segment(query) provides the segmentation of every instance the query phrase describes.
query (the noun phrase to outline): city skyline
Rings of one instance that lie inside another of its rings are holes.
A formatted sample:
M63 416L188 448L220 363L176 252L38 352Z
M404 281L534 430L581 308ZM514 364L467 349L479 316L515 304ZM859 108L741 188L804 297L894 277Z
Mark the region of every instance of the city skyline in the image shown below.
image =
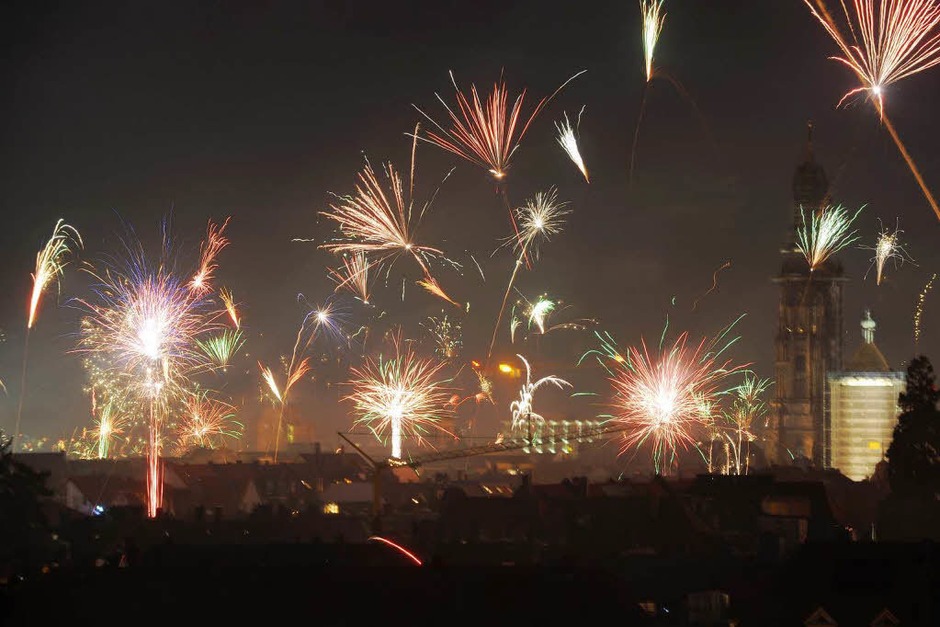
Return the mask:
M827 58L838 52L800 1L770 9L736 1L733 9L668 5L656 65L676 82L657 77L645 87L637 6L606 2L588 14L574 7L539 12L537 3L451 5L411 2L404 8L370 11L332 3L263 7L152 7L145 13L109 7L69 7L54 13L23 3L6 26L11 53L2 68L12 88L3 102L5 126L3 211L10 227L2 234L5 259L0 375L9 392L2 400L0 426L9 431L16 410L29 279L35 252L59 217L78 228L86 242L79 260L95 262L117 250L124 220L147 242L158 238L160 221L171 214L182 250L197 249L207 221L232 217L218 275L244 305L244 324L254 335L240 366L259 379L255 362L287 355L305 310L295 295L319 304L334 290L325 268L336 261L316 246L331 235L321 215L336 194L352 193L365 154L374 165L390 160L407 172L418 108L441 116L435 93L451 101L450 70L460 86L486 89L503 74L513 95L525 87L528 106L583 69L539 114L513 158L506 185L514 206L553 185L571 209L563 231L546 242L538 263L519 277L518 288L530 298L546 292L571 306L565 316L593 319L623 347L659 339L668 318L670 333L712 334L739 317L735 361L749 362L760 377L772 377L777 294L773 284L792 213L791 177L804 152L806 120L813 119L815 157L828 173L833 201L854 209L866 205L856 223L862 246L872 247L881 226L902 228L902 243L916 263L887 267L882 285L875 284L870 251L854 246L838 254L849 280L843 302L846 356L863 342L857 324L867 308L878 323L877 344L897 371L914 355L913 322L918 296L940 263L930 243L938 222L871 105L861 100L838 110L835 105L854 79L845 68ZM416 197L427 197L452 168L422 226L421 235L463 265L462 273L442 271L438 278L447 294L472 307L463 324L465 357L482 358L512 261L510 253L490 254L509 234L506 211L489 174L430 145L417 144ZM75 262L68 268L59 300L51 289L31 338L30 385L22 426L24 432L67 432L89 422L80 356L73 354L79 314L65 305L88 287ZM891 87L887 108L930 185L939 183L937 161L930 153L940 129L931 119L938 83L931 73ZM411 280L402 306L399 281L376 287L376 302L420 335L419 320L458 309L420 290L403 258L394 266ZM555 122L583 108L579 133L590 184L555 143ZM940 345L927 294L919 351L930 356ZM636 146L634 180L629 175L634 130L645 88L647 98ZM516 351L504 333L495 355L511 359ZM588 331L574 344L596 346ZM482 265L482 282L468 253ZM508 418L509 395L499 405ZM608 392L600 380L592 391Z

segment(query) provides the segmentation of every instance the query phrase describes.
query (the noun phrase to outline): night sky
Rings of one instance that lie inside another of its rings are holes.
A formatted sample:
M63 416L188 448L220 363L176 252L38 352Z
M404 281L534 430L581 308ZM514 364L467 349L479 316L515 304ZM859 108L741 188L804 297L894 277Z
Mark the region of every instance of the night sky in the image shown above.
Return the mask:
M538 117L514 157L506 184L514 205L553 184L572 209L565 231L542 246L541 259L516 284L528 296L545 292L568 305L552 321L591 317L623 345L659 338L668 315L670 333L711 334L743 314L732 356L771 378L777 293L773 283L792 210L791 177L804 149L807 119L815 121L815 155L829 175L833 199L853 209L867 205L856 223L863 246L873 246L880 225L899 222L905 247L917 263L888 268L886 281L876 288L870 250L848 249L839 255L850 281L845 288L846 359L862 341L858 323L867 306L878 323L876 342L892 365L901 369L913 354L913 316L918 294L940 264L939 223L870 103L834 107L855 80L846 67L827 59L837 49L800 0L666 0L667 14L640 131L633 184L629 179L631 144L645 84L637 3L633 2L432 1L334 2L11 2L3 12L0 178L2 273L0 376L10 392L0 402L0 427L12 430L22 361L26 306L34 257L60 217L80 230L87 244L79 259L92 263L117 250L126 220L148 244L158 238L160 222L171 214L176 245L193 259L208 220L232 217L218 275L243 304L251 356L239 362L255 382L257 357L269 361L289 351L305 308L297 294L316 304L331 294L327 253L293 238L328 239L330 227L319 215L335 194L351 193L365 154L375 165L389 159L407 173L417 106L441 121L445 113L434 93L453 103L450 69L464 90L474 82L484 91L503 73L513 94L527 87L525 111L576 72L588 70L560 93ZM465 356L483 355L512 262L508 252L489 255L511 228L492 179L485 171L429 144L418 144L416 197L426 198L454 165L418 235L464 265L463 275L442 269L438 278L454 299L472 304L465 323ZM22 430L59 436L89 422L80 358L74 354L78 315L68 299L86 295L87 280L75 263L56 294L51 291L30 340L28 392ZM893 85L886 94L887 110L930 186L940 189L938 68ZM377 284L375 297L417 337L425 315L461 312L414 287L415 268L404 258L395 263L388 288ZM583 107L581 150L592 176L589 186L555 142L554 121ZM939 293L927 297L920 351L940 360ZM594 345L588 330L564 342L584 349ZM730 259L732 265L718 274L718 288L693 305L711 286L714 271ZM404 308L399 301L401 275L410 276ZM470 264L467 250L482 263L485 284ZM499 356L515 351L504 341ZM605 393L603 379L590 387ZM324 434L343 425L323 425Z

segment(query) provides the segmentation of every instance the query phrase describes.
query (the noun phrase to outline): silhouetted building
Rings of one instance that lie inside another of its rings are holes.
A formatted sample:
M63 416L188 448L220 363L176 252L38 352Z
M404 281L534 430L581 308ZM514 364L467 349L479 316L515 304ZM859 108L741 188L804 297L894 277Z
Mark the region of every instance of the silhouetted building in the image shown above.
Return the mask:
M856 481L870 477L891 441L899 412L898 397L905 387L905 372L891 370L886 360L874 342L875 322L867 309L861 324L864 342L848 362L844 372L833 372L828 375L830 399L827 409L831 426L831 466Z
M815 160L812 144L812 126L810 122L804 157L794 174L792 226L787 242L781 250L783 257L780 274L772 280L781 288L775 344L775 390L768 453L771 462L782 463L787 460L805 458L821 468L828 464L828 429L825 412L825 398L828 372L842 370L842 311L844 275L841 264L830 257L812 269L797 244L804 222L825 209L830 203L828 180L823 169Z

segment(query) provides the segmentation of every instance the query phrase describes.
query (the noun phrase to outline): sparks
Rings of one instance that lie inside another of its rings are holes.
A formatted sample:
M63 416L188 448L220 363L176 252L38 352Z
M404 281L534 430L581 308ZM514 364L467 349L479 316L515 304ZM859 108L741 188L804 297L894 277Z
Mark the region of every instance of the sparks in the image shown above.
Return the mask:
M876 270L876 285L880 285L882 281L885 264L888 260L893 259L896 266L903 264L904 261L913 261L909 256L901 244L900 239L900 234L904 232L897 227L892 231L882 227L875 245L872 249L875 254L871 261Z
M502 80L494 84L493 90L483 103L475 85L471 85L470 98L460 91L452 71L450 77L455 90L459 114L452 109L439 95L435 94L448 113L452 128L446 129L415 105L415 109L435 126L438 131L427 131L425 135L415 137L437 146L485 169L497 180L504 178L510 165L512 157L533 121L545 105L572 80L587 71L583 69L567 80L550 96L541 99L523 122L522 110L526 89L518 95L510 109L508 88Z
M232 292L224 287L219 293L220 298L235 328L240 330L240 317L238 312L236 306Z
M460 303L454 300L444 291L435 278L427 274L423 279L416 281L417 285L423 288L430 293L448 302L457 307L461 307Z
M572 386L569 382L554 375L545 376L533 382L531 378L531 369L528 361L521 355L516 355L524 364L526 372L526 379L520 391L519 398L510 404L510 410L512 414L511 428L515 434L523 434L530 443L534 445L533 428L535 433L539 433L545 421L543 417L532 410L535 392L544 385L553 385L560 389Z
M413 257L425 275L429 275L427 261L431 257L444 255L440 250L414 243L413 238L419 219L427 210L427 205L420 211L417 220L413 215L413 204L411 200L406 201L401 178L391 163L386 164L385 173L388 184L387 190L380 182L370 164L367 160L364 168L358 175L359 180L355 195L339 197L339 203L330 205L331 210L320 213L336 223L342 236L342 240L323 244L319 247L334 253L349 253L376 254L380 256L379 263L396 254L405 253Z
M666 15L662 10L664 0L640 0L639 4L642 18L642 39L644 54L646 77L648 83L652 79L654 70L653 64L655 48L658 42Z
M556 122L556 129L558 133L556 140L561 147L576 166L585 178L586 182L590 183L588 171L579 150L577 134L577 130L580 125L580 119L585 107L579 112L576 126L573 129L565 112L563 122Z
M219 253L229 244L229 240L222 234L230 221L230 216L220 226L210 220L207 229L207 235L200 248L201 259L199 268L193 277L189 285L191 290L201 295L211 292L210 282L218 266L216 260Z
M205 340L195 340L199 347L213 363L215 367L224 371L228 368L232 356L238 352L245 342L242 331L237 330L224 330L221 334L210 337Z
M875 9L876 0L854 0L841 2L851 40L847 39L827 9L823 0L813 0L816 7L808 0L803 1L844 54L831 58L847 66L861 82L860 86L850 90L839 100L839 105L857 94L866 93L874 102L881 119L939 220L940 208L886 113L884 103L884 91L889 85L930 68L940 63L940 33L935 30L940 21L940 6L933 0L878 0L879 9Z
M530 329L533 322L538 328L541 334L545 334L545 322L547 318L556 308L556 303L548 299L543 296L530 306L528 313L528 324Z
M937 273L934 273L919 294L914 316L914 338L915 350L919 344L919 341L921 333L921 324L922 316L927 295L931 289L934 281L937 277Z
M538 256L538 245L541 240L548 241L552 235L562 232L564 222L563 218L570 213L566 202L558 201L556 188L552 187L545 191L540 191L522 207L516 209L514 223L518 225L517 234L505 240L503 245L512 244L519 253L505 291L497 317L488 351L488 357L491 355L509 296L516 278L526 256L531 252ZM514 341L515 323L511 321L511 337Z
M797 234L798 241L797 250L805 256L811 272L815 270L834 254L858 240L857 231L851 228L853 223L864 207L859 208L854 215L850 215L842 205L828 206L819 211L814 211L807 217L801 207L802 223Z
M419 358L410 347L403 347L400 336L394 342L394 356L386 360L381 356L376 360L369 359L362 367L350 369L354 379L349 383L354 390L342 400L352 402L356 418L354 423L364 425L371 430L380 441L384 441L387 433L391 443L391 458L402 459L402 439L408 435L416 437L420 445L430 428L444 430L440 423L442 418L449 416L451 412L447 407L452 393L446 386L451 382L442 378L442 370L446 363Z
M244 425L235 420L236 411L234 406L222 401L209 397L204 391L190 396L186 404L179 436L179 447L184 451L192 447L216 449L221 446L226 438L240 438L244 430Z
M343 266L337 269L329 269L330 278L336 283L336 291L345 288L349 290L354 294L366 305L370 304L370 291L369 274L370 264L365 253L360 251L342 256Z
M688 333L682 333L672 346L651 355L644 339L639 346L629 347L625 357L611 359L614 369L610 378L613 390L614 419L627 427L622 444L621 454L634 447L639 447L650 441L654 468L657 473L661 473L668 468L679 447L686 448L695 441L693 431L703 421L702 406L713 402L721 380L745 366L731 366L730 360L718 361L723 349L715 349L715 340L710 342L705 339L692 348L688 344ZM605 351L610 355L621 356L619 352L605 342Z
M52 236L40 250L37 254L35 270L32 275L33 285L28 312L27 329L32 328L38 314L38 310L42 295L50 283L62 276L66 265L65 258L72 250L73 246L82 247L83 243L79 233L75 228L59 220L54 227Z
M86 314L82 321L78 351L99 356L102 361L118 371L129 388L129 393L149 415L147 446L147 516L155 517L163 503L163 467L161 459L166 414L169 402L189 386L191 376L212 367L207 358L198 348L198 341L223 327L219 320L223 313L216 310L211 300L204 297L205 290L193 290L191 283L171 271L166 248L158 263L149 262L139 242L126 242L125 247L133 256L123 265L109 265L104 273L91 271L98 283L94 290L96 300L76 300ZM164 232L164 242L169 243L168 235Z
M442 312L442 317L429 316L423 325L427 330L434 343L437 356L445 360L453 360L458 356L463 345L462 340L462 325L460 321L451 319L447 314Z

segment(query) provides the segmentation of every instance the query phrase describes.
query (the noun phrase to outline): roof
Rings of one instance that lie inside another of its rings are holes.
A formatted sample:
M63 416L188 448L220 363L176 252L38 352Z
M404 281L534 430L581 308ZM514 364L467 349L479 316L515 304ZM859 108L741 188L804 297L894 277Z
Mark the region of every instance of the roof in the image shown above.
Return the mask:
M119 475L83 475L69 477L67 481L74 485L89 502L103 505L109 507L115 505L144 505L146 501L146 486L144 482Z
M866 342L861 345L847 362L845 370L851 372L889 372L891 370L887 361L875 344Z

